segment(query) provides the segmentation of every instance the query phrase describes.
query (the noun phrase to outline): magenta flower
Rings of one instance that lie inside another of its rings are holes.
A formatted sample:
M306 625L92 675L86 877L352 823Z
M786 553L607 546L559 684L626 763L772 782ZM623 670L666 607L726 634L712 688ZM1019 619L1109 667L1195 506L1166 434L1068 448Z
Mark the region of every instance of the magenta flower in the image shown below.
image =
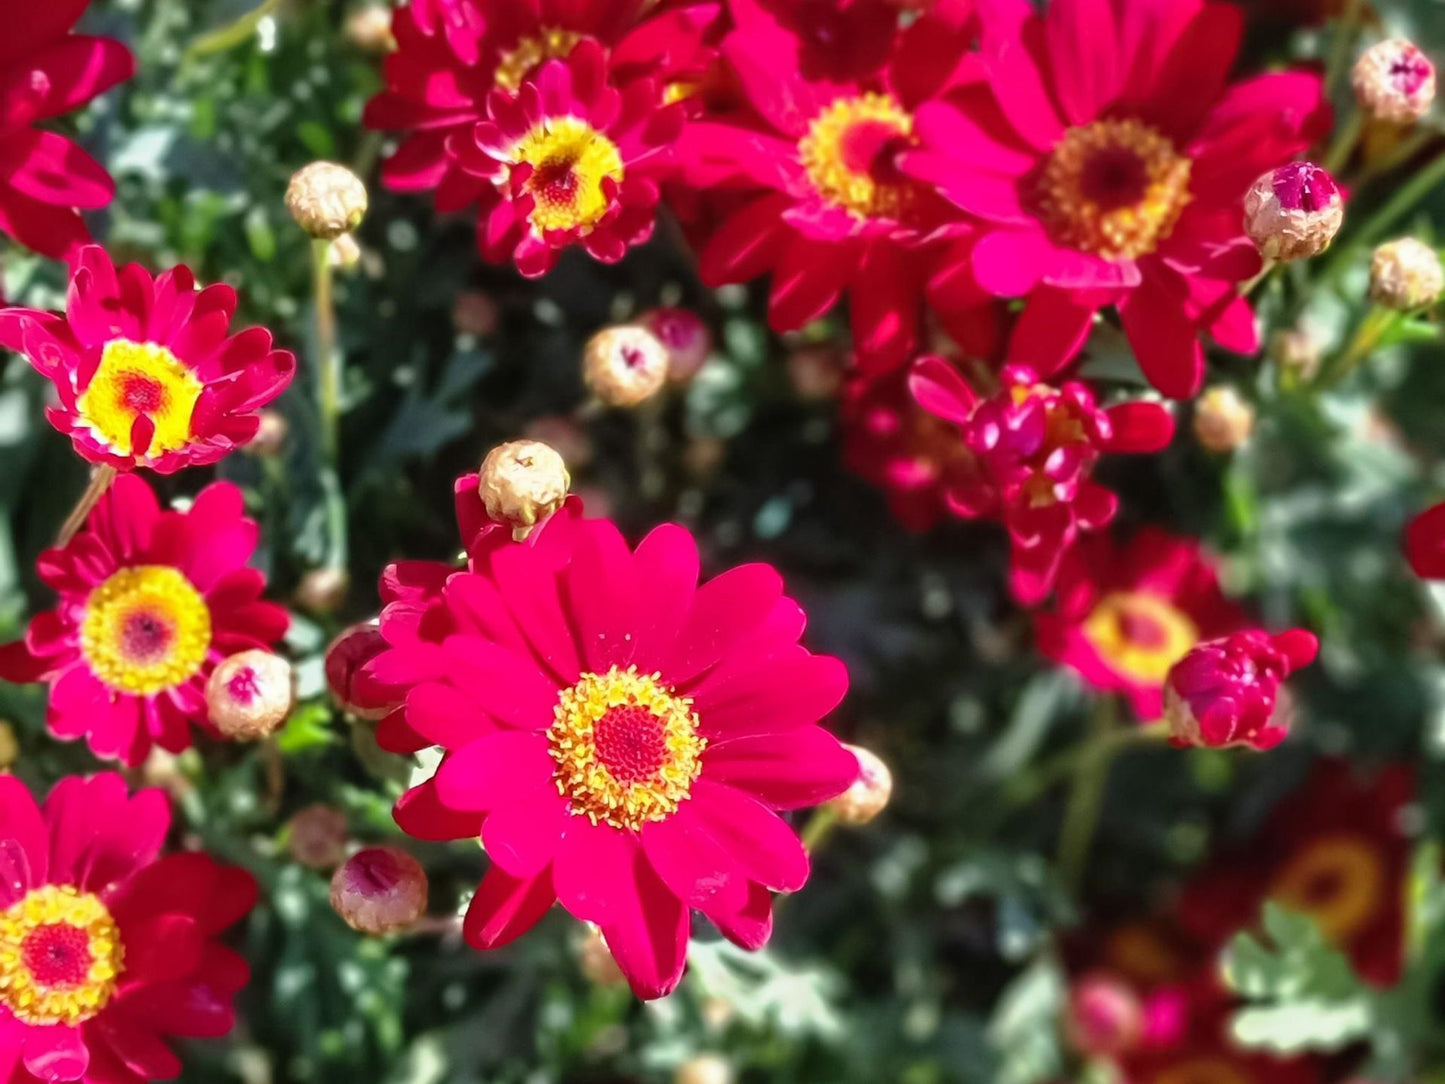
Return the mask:
M1164 688L1165 711L1174 744L1182 746L1197 745L1215 748L1244 745L1261 751L1275 747L1288 735L1291 719L1287 704L1281 700L1283 682L1291 673L1313 662L1318 650L1318 639L1306 630L1296 629L1275 635L1259 630L1247 630L1198 645L1171 669Z

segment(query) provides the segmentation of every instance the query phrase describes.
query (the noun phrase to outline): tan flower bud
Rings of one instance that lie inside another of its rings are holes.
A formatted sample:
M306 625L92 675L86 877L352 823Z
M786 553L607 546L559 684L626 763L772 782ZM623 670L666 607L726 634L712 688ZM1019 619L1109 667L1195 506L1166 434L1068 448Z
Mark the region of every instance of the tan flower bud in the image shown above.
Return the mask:
M349 574L345 569L331 568L322 568L310 571L303 576L295 594L295 601L302 608L313 614L323 615L336 612L345 604L350 586Z
M209 720L227 738L246 741L267 737L285 722L294 703L295 694L293 672L290 663L280 656L262 649L252 649L230 656L213 670L207 683L206 696Z
M1319 342L1305 330L1297 328L1279 330L1271 338L1269 348L1270 356L1278 366L1298 379L1308 381L1318 373L1322 360L1322 351Z
M368 3L349 12L342 31L347 42L360 51L369 55L381 55L395 50L397 45L392 29L392 12L386 5Z
M1380 245L1374 252L1371 260L1370 297L1379 304L1392 310L1407 311L1432 306L1445 290L1445 270L1435 249L1414 238L1406 237Z
M1196 401L1193 426L1196 438L1203 447L1212 452L1224 453L1236 450L1248 440L1252 432L1255 419L1255 411L1252 405L1243 399L1232 386L1219 385L1208 389Z
M1434 65L1416 45L1406 39L1390 39L1370 47L1359 57L1352 74L1352 85L1360 108L1372 118L1396 124L1412 124L1428 112L1435 98L1436 84Z
M0 771L7 771L17 763L20 753L19 743L13 725L8 721L0 720Z
M368 684L361 674L362 668L388 646L376 623L358 623L340 632L327 647L324 659L324 672L333 701L338 708L362 719L376 721L385 717L396 705L386 702L373 682Z
M679 1065L674 1075L674 1084L731 1084L735 1077L730 1063L717 1054L703 1054L694 1057Z
M1244 201L1244 228L1265 258L1285 262L1311 257L1327 249L1343 222L1344 202L1338 187L1328 172L1308 162L1295 162L1272 171L1259 178L1246 194Z
M426 910L429 890L427 875L418 860L399 848L382 846L363 849L352 856L336 870L331 882L330 901L333 909L351 928L366 934L379 935L411 926Z
M857 779L844 793L830 800L826 805L834 811L840 824L855 826L867 824L877 817L888 805L892 791L892 779L889 767L875 754L862 746L846 745L847 749L857 758L860 770Z
M497 331L500 314L497 303L489 294L479 290L463 290L457 294L453 303L452 316L453 326L458 333L484 339Z
M605 404L616 407L633 407L656 395L667 381L670 361L667 348L646 328L633 325L607 327L589 339L584 352L584 378L591 391Z
M290 821L288 850L293 861L308 868L325 871L334 869L344 861L350 836L347 818L341 810L321 803L305 806L295 814Z
M796 395L804 401L824 401L836 399L843 385L846 370L843 361L835 347L823 345L811 345L798 348L788 354L785 365L788 377Z
M332 266L343 271L351 271L359 266L362 256L362 250L354 235L350 233L345 233L334 239L328 257Z
M522 440L505 443L492 449L482 462L479 473L479 492L488 516L494 521L511 525L515 541L523 541L538 524L546 520L562 506L569 492L570 477L561 456L549 446L537 441Z
M289 432L289 424L282 414L274 410L265 410L260 413L258 429L251 442L243 447L243 451L258 458L270 458L280 455L285 447Z
M575 942L575 951L579 969L590 982L600 986L618 986L626 983L626 978L609 949L599 929L592 924L585 924L582 938Z
M292 177L285 196L286 205L294 220L313 238L333 240L357 228L364 218L368 204L367 191L362 181L346 167L335 163L320 161L306 166Z
M669 380L677 385L691 381L707 362L712 350L712 337L707 325L695 312L681 308L665 307L652 310L642 317L641 324L653 333L666 348L669 355Z

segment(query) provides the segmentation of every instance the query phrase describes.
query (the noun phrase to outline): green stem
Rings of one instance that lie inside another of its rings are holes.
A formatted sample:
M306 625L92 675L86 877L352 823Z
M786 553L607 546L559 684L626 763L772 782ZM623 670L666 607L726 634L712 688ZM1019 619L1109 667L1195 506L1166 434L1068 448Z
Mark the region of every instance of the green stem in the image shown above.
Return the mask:
M801 841L805 849L810 855L815 853L831 834L838 822L837 812L830 806L825 805L817 809L805 827L801 835Z
M1328 101L1332 97L1333 91L1344 72L1358 28L1364 5L1364 0L1347 0L1346 6L1339 19L1331 46L1324 78L1323 97Z
M1057 862L1063 882L1071 891L1078 892L1102 809L1109 769L1118 748L1117 743L1107 740L1117 729L1117 704L1113 697L1101 697L1090 719L1095 738L1085 746L1074 765L1073 781L1066 807L1059 841Z
M1388 173L1413 158L1441 134L1438 130L1421 123L1415 132L1374 161L1366 163L1365 169L1355 181L1353 187L1358 190L1378 177Z
M1239 291L1240 296L1246 298L1252 295L1254 291L1268 279L1271 274L1279 265L1278 261L1265 258L1259 272L1240 286Z
M1408 181L1357 230L1350 236L1348 244L1339 249L1330 260L1322 274L1322 281L1333 281L1343 272L1354 252L1359 248L1376 244L1423 199L1445 182L1445 152L1410 177Z
M1336 133L1322 164L1326 170L1332 174L1338 174L1348 162L1364 131L1364 114L1360 109L1354 109L1344 124L1337 128Z
M1003 804L1014 809L1031 804L1055 785L1072 775L1079 761L1089 756L1107 751L1112 755L1134 745L1144 745L1168 737L1167 723L1160 721L1149 724L1117 728L1101 734L1096 734L1046 760L1028 773L1018 777L1008 786L1003 795Z
M338 341L334 294L334 274L330 258L332 243L324 238L312 241L314 299L316 314L317 389L321 439L324 465L320 479L324 495L329 539L327 567L341 569L346 567L348 546L346 510L340 483L340 425L343 360Z
M1381 341L1400 319L1402 314L1376 305L1371 308L1347 346L1322 369L1317 381L1317 386L1324 388L1332 387L1340 383L1377 349Z
M254 35L262 20L280 8L282 0L264 0L258 6L230 23L216 30L206 33L194 40L186 50L183 59L189 61L207 55L225 51L238 45Z

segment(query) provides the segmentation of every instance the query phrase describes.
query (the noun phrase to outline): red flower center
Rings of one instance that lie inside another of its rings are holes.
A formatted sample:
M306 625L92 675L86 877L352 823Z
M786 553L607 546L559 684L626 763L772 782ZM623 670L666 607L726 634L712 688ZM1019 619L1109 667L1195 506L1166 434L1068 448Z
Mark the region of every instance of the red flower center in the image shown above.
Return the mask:
M38 927L25 938L22 949L22 960L38 984L52 988L78 986L85 981L93 960L87 931L75 925L61 923Z
M120 642L122 653L133 663L146 664L164 657L174 640L174 626L163 612L139 609L126 614L121 624Z
M141 374L129 373L122 380L122 399L126 406L137 414L151 414L161 410L165 402L166 394L164 387L157 380Z
M610 708L594 725L594 737L598 759L618 782L631 783L653 777L667 758L666 732L662 720L649 709L632 704Z

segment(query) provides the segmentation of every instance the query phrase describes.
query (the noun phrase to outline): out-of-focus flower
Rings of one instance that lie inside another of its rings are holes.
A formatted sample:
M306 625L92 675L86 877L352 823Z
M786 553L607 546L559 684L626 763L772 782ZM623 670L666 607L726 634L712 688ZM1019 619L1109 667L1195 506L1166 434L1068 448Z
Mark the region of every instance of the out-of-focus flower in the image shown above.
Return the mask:
M477 948L497 947L525 933L558 899L575 918L597 924L637 995L657 998L676 987L686 960L691 908L703 911L732 941L758 949L771 935L771 890L796 891L806 880L809 865L800 840L776 812L815 805L843 791L857 775L859 762L817 723L843 699L847 671L837 659L814 656L798 645L804 615L768 565L743 565L698 586L697 543L682 527L661 526L632 551L610 521L553 519L534 544L511 543L492 551L476 572L453 574L419 639L406 611L384 611L381 631L396 645L370 665L404 691L403 725L420 745L438 743L446 753L435 776L402 796L395 814L404 831L422 839L481 838L492 863L464 919L464 937Z
M284 416L278 410L263 410L259 416L259 423L254 438L242 449L245 453L261 458L273 458L278 456L284 451L289 433L289 424Z
M479 290L463 290L458 293L453 304L452 317L453 325L459 333L484 338L496 333L500 317L498 303L488 294Z
M1402 311L1408 311L1433 305L1445 290L1445 269L1436 250L1418 239L1406 237L1380 245L1372 254L1369 292L1372 299L1386 308Z
M1220 453L1233 452L1245 444L1252 434L1255 421L1255 408L1230 385L1217 385L1206 390L1195 403L1194 410L1193 431L1200 444L1209 451Z
M24 354L37 371L54 384L60 403L47 408L47 417L85 459L124 471L144 467L162 473L216 462L254 437L260 425L259 411L283 392L294 375L295 359L289 352L272 349L271 333L256 327L228 337L238 298L230 286L215 284L197 293L190 269L181 266L154 278L135 263L117 271L103 248L87 245L77 257L65 314L18 308L0 310L0 345Z
M1302 328L1287 328L1276 332L1270 340L1269 355L1281 369L1300 381L1309 381L1318 373L1322 358L1322 349L1319 340Z
M479 473L479 493L487 513L492 520L510 525L516 541L524 540L538 525L560 509L568 496L571 480L562 457L550 446L533 440L507 442L492 449L483 460Z
M218 1037L234 1026L233 998L250 977L246 961L217 940L223 931L245 917L256 902L257 888L251 875L196 852L159 857L172 817L164 793L150 788L130 796L120 775L107 773L88 778L70 776L58 782L41 808L22 783L12 777L0 778L0 835L6 840L6 876L0 894L0 1008L5 1018L0 1053L14 1080L137 1081L174 1079L182 1066L165 1041L172 1037Z
M203 489L187 512L162 511L150 487L136 475L122 475L100 500L84 528L64 547L43 553L38 566L40 578L60 596L56 608L34 617L23 641L0 647L0 677L14 682L43 681L51 686L46 725L61 740L85 738L95 755L139 766L155 743L175 754L191 744L189 724L208 727L206 685L213 668L224 658L248 649L269 647L284 635L289 620L283 607L261 600L265 577L246 565L257 543L258 525L244 516L241 490L225 481Z
M734 1077L732 1066L725 1058L715 1054L702 1054L693 1057L679 1065L674 1075L674 1084L732 1084Z
M1171 668L1202 639L1221 636L1241 626L1244 615L1222 595L1214 564L1195 540L1174 536L1156 528L1145 528L1123 547L1106 533L1087 538L1064 561L1059 578L1056 606L1034 617L1038 651L1074 670L1095 689L1126 694L1139 721L1156 722L1163 712L1163 684Z
M343 33L348 43L362 52L373 55L383 55L397 49L397 43L391 28L393 13L390 7L384 4L367 2L349 12L343 26Z
M70 33L86 10L89 0L72 0L23 11L12 9L4 45L0 47L0 87L4 87L0 127L0 230L24 245L49 257L70 259L91 236L79 212L107 207L114 195L115 183L103 167L76 143L59 133L39 130L34 125L74 111L135 73L135 59L120 41Z
M1283 683L1291 673L1313 662L1319 648L1316 636L1304 630L1296 629L1273 635L1260 630L1246 630L1199 644L1170 670L1164 688L1164 710L1175 745L1218 747L1245 746L1259 750L1268 750L1284 740L1291 726L1289 707L1282 699Z
M856 758L858 765L857 776L844 792L825 804L837 816L839 823L850 826L861 826L869 823L882 813L891 800L893 785L892 774L886 763L873 752L862 746L847 745L843 747Z
M286 721L295 702L294 675L290 663L277 653L260 649L250 649L230 656L216 666L207 682L206 698L209 721L221 735L234 740L249 741L269 736Z
M1091 391L1081 382L1068 382L1056 387L1042 383L1033 371L1018 365L1003 369L1000 390L983 399L973 391L954 367L937 356L918 360L909 378L914 397L923 408L959 428L962 443L973 458L973 469L946 490L950 511L963 518L993 518L1007 526L1012 544L1010 586L1021 604L1035 606L1051 592L1062 560L1081 534L1106 527L1117 511L1117 497L1093 480L1093 470L1103 453L1150 453L1166 447L1175 432L1172 415L1159 403L1139 401L1101 409Z
M798 397L807 401L824 401L836 398L845 381L845 360L839 350L832 344L802 346L789 351L785 363L788 379Z
M583 374L586 384L602 403L616 407L633 407L656 395L667 383L671 354L650 330L636 325L619 325L605 328L593 335L584 348Z
M670 380L680 384L690 382L707 362L712 350L712 337L707 325L700 316L690 310L673 307L665 307L652 310L642 316L639 322L650 331L668 350L670 360L668 374Z
M1065 1031L1073 1047L1090 1058L1111 1058L1131 1048L1139 1041L1144 1026L1143 1009L1137 996L1127 983L1106 973L1094 973L1082 977L1071 984L1065 1021Z
M299 810L288 823L288 850L291 858L299 864L315 870L332 870L344 861L350 834L346 815L338 808L315 802Z
M355 853L336 869L331 882L330 900L333 910L353 929L369 935L382 935L411 926L426 912L430 885L424 869L412 855L396 847L379 846L366 848Z
M607 946L605 940L597 927L589 924L584 924L581 937L574 943L579 968L589 981L600 986L613 986L625 984L626 978Z
M393 705L375 702L376 696L368 698L364 673L365 665L387 648L386 642L375 623L364 623L351 626L336 636L325 652L324 671L333 702L342 710L360 718L374 721L384 717Z
M1023 0L1003 0L983 6L980 63L985 81L917 109L917 149L901 156L901 169L982 221L981 234L956 257L990 295L1029 298L1010 345L1009 357L1051 377L1075 357L1100 307L1115 304L1130 344L1151 384L1178 399L1197 393L1204 369L1201 335L1239 353L1254 353L1258 344L1252 310L1236 286L1257 272L1260 260L1241 230L1239 205L1249 185L1262 171L1288 161L1328 130L1331 116L1317 75L1290 72L1226 84L1241 38L1242 16L1234 5L1198 0L1163 5L1057 0L1042 13Z
M1295 162L1278 168L1259 177L1246 193L1244 201L1244 228L1265 258L1285 262L1316 256L1327 248L1340 228L1344 214L1344 199L1336 183L1326 170L1307 162Z
M1436 94L1436 77L1433 62L1413 43L1404 39L1388 39L1368 48L1358 59L1352 74L1352 84L1359 107L1372 118L1396 124L1412 124L1429 112Z
M293 219L313 238L333 241L357 228L364 218L368 207L368 196L364 183L347 167L332 162L318 161L304 167L291 177L285 196L286 206Z
M351 582L349 572L343 568L325 567L311 570L304 574L295 592L295 602L303 609L313 614L326 615L336 612L344 606L350 590Z

